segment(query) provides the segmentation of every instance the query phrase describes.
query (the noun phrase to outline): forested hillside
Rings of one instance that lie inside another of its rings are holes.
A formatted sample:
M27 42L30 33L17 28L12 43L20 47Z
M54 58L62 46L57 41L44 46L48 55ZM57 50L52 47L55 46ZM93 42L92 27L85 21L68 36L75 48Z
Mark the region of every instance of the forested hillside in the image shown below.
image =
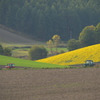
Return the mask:
M0 24L2 24L6 26L14 29L18 31L24 32L42 40L46 40L46 41L56 34L60 35L62 40L67 40L71 38L77 38L79 34L85 26L92 25L98 25L96 24L100 22L100 1L98 0L0 0Z

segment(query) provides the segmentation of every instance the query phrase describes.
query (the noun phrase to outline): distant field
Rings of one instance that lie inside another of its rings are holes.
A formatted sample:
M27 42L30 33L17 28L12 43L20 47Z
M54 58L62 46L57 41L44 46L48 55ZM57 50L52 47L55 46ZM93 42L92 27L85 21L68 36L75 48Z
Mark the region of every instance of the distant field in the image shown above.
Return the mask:
M38 41L23 37L23 36L16 34L15 34L14 30L8 29L10 28L6 28L6 27L1 25L0 28L0 45L1 43L3 47L8 47L12 48L15 47L19 47L17 48L12 51L12 55L13 57L28 56L28 54L29 48L25 48L28 46L30 46L30 47L34 45L42 45L46 46L46 43L44 42ZM65 53L67 50L67 48L58 48L58 52L60 52L62 49ZM50 52L50 48L47 48L47 47L45 48L49 51L47 52ZM56 48L51 48L53 49L53 52L57 51L54 49ZM24 48L19 48L22 47Z
M66 48L57 48L58 52L60 52L62 50L65 52L69 50ZM54 48L52 48L52 51L56 51L56 49ZM45 48L49 51L50 51L50 48Z
M30 45L39 44L37 45L45 44L43 42L34 40L24 37L20 35L18 35L9 31L5 30L1 28L0 29L0 42L7 43L9 45L10 44L14 45L12 44L17 44L22 45L20 44L24 45L23 44L29 45L32 44Z
M25 49L23 45L23 48L14 49L12 53L12 56L16 57L23 56L28 56L28 51L29 53L30 48L26 48L25 46ZM67 48L58 48L58 52L60 52L62 49L64 52L68 51ZM48 52L50 52L50 48L44 47L46 48ZM55 52L55 48L53 48L53 52Z

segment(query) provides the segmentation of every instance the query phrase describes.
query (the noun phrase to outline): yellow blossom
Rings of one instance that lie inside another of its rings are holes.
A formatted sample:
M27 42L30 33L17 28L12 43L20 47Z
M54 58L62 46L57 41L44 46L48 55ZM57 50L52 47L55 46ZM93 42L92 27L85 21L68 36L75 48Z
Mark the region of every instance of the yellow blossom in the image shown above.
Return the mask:
M94 45L82 48L68 52L54 56L43 59L37 60L37 62L51 63L52 64L66 65L81 64L85 62L87 60L93 60L95 62L100 62L100 44L95 44L97 45Z

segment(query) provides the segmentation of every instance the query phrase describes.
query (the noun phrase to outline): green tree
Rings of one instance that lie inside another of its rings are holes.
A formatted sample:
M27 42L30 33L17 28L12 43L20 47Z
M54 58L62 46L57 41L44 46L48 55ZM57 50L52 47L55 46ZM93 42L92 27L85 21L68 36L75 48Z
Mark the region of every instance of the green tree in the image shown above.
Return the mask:
M2 45L0 45L0 55L3 55L4 53L4 51Z
M45 58L47 57L47 53L48 53L46 49L42 46L41 46L36 45L32 47L29 51L29 59L32 60L36 60L40 59Z
M74 50L80 48L80 44L78 40L74 39L70 39L67 43L67 47L69 51Z
M46 43L50 49L52 54L53 51L52 50L53 45L53 41L51 40L47 41Z
M54 43L55 49L56 47L56 51L57 53L57 48L59 44L61 39L59 35L54 35L52 38L52 39Z
M94 32L95 36L95 43L100 43L100 24L99 22L95 28L95 34Z
M4 47L4 55L7 56L11 56L12 54L12 50L10 48L6 47L5 49Z
M86 26L82 31L79 36L79 41L81 45L82 43L82 46L86 46L93 45L95 43L94 40L94 31L95 27L92 25L90 26Z

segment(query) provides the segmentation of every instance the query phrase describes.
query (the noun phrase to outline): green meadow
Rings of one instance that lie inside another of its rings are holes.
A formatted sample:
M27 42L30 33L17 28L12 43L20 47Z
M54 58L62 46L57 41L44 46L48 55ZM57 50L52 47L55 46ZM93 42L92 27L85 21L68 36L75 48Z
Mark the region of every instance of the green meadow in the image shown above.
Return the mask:
M28 56L28 52L30 49L31 48L22 47L24 48L19 47L18 49L14 49L12 52L12 56L15 57L24 56ZM58 52L60 52L62 49L64 52L68 51L67 48L58 48ZM46 48L48 52L50 52L50 48ZM52 49L54 53L55 49L55 48Z
M7 47L12 48L12 56L14 57L27 56L28 56L28 52L33 45L23 44L19 44L15 43L17 44L13 43L2 43L4 42L1 43L3 47ZM63 47L58 47L57 50L58 52L62 51L66 52L69 50L67 48ZM43 45L46 49L48 52L48 53L51 52L51 49L49 48L45 45ZM56 50L55 46L54 48L53 46L52 51L55 52Z
M69 66L64 66L60 65L52 64L45 63L37 62L29 60L22 59L18 58L9 57L0 55L0 65L6 65L8 63L14 63L16 67L17 66L26 67L39 68L65 68Z

